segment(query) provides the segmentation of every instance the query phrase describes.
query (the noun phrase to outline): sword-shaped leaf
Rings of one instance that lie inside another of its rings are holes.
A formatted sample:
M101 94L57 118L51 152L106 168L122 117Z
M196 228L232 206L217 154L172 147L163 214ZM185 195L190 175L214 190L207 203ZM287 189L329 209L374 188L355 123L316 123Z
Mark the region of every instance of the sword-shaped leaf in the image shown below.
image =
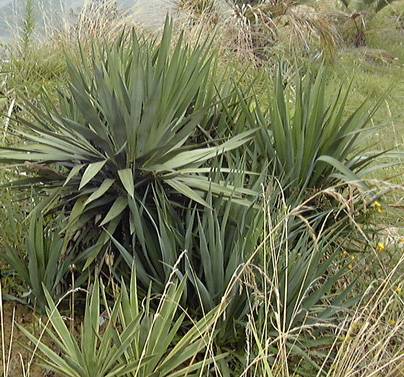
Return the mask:
M132 198L134 198L134 178L132 173L132 169L128 168L127 169L119 170L118 173L120 179L124 187L128 193L131 197Z
M177 179L168 179L170 180L166 180L166 183L176 190L178 192L198 203L202 204L202 205L207 207L210 208L209 204L197 193L188 186Z
M109 222L122 213L127 206L128 202L126 198L119 196L115 201L111 207L109 211L101 223L100 226L102 226Z
M104 180L100 187L95 191L90 196L85 203L85 206L92 202L93 201L101 197L104 193L108 191L108 189L112 186L115 181L114 179L108 179Z
M79 173L79 171L85 166L84 164L81 164L74 166L70 172L63 185L64 186L66 186L69 181L75 176Z
M99 172L104 166L107 161L108 160L104 160L95 163L89 164L84 173L80 183L79 189L81 190L87 183L91 181L91 180L95 175L99 173Z

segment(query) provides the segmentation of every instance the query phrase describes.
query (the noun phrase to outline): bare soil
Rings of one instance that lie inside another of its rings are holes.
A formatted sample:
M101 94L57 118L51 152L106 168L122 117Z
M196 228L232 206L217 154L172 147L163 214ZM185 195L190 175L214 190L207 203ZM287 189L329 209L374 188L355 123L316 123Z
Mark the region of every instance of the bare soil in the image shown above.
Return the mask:
M40 336L40 331L38 323L39 317L35 315L31 309L25 306L12 301L3 301L3 327L1 328L0 351L0 377L20 377L18 376L29 377L57 376L52 372L44 369L38 364L39 360L35 356L33 352L35 345L30 342L23 333L19 330L18 326L22 326L36 336Z

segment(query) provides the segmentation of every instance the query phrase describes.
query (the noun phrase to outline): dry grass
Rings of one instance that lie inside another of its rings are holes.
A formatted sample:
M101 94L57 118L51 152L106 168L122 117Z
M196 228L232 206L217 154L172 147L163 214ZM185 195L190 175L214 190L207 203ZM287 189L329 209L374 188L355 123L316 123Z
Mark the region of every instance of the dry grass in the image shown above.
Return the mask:
M369 292L361 302L347 316L345 321L334 329L335 339L319 371L313 371L311 376L321 377L324 373L328 377L399 377L404 375L404 303L401 291L404 276L396 274L397 270L403 267L404 257L398 264L394 267L385 280L373 282L369 287ZM242 376L282 377L297 376L297 372L291 367L290 360L291 355L286 343L301 333L310 331L310 327L304 326L287 330L280 333L278 337L263 336L258 334L265 334L265 328L258 328L255 320L251 316L248 326L250 340L247 345L247 355L252 356ZM278 325L285 328L282 324L282 319L279 315L282 302L278 307L268 306L268 301L263 303L270 318L275 310ZM254 348L260 350L254 356L251 352ZM273 353L274 349L278 349L278 353ZM274 279L269 283L274 284Z
M383 280L374 282L369 285L368 293L353 312L347 317L345 322L339 331L339 336L342 341L339 347L338 352L327 375L329 377L353 377L357 376L376 377L398 377L404 375L404 303L402 291L404 275L397 272L403 269L404 256Z

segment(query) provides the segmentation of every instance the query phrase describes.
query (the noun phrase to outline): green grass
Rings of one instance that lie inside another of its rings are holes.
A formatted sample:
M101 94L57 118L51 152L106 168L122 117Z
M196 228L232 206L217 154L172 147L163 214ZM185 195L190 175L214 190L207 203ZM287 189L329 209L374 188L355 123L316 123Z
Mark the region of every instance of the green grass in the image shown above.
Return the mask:
M367 27L367 46L358 48L346 47L341 50L331 67L337 82L344 80L353 80L353 85L350 104L354 107L368 98L378 99L385 96L383 105L374 118L375 123L380 123L392 119L389 125L379 132L379 139L375 140L377 144L386 149L398 146L402 149L404 130L404 77L402 73L404 65L403 31L400 27L403 17L404 1L398 1L384 9L373 18Z

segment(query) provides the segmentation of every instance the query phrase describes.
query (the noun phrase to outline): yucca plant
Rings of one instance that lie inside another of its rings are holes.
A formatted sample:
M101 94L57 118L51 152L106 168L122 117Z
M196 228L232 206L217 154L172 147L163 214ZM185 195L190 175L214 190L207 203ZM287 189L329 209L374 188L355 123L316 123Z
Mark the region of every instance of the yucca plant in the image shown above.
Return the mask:
M202 375L207 372L212 362L216 362L228 356L226 353L208 353L197 356L204 350L210 351L216 330L216 324L226 307L228 302L223 302L204 315L200 320L196 321L192 318L190 326L186 322L187 314L183 309L179 310L181 298L185 287L184 278L179 285L171 281L166 285L158 303L156 311L152 310L152 296L149 292L142 307L139 306L139 300L137 296L136 274L133 270L129 291L122 285L122 303L120 319L124 328L134 316L144 312L141 323L142 327L135 340L124 356L127 363L132 359L149 360L130 372L129 376L134 377L148 376L152 375L178 377L186 375L193 376ZM171 277L176 275L175 266Z
M25 141L22 147L4 148L0 153L0 162L17 163L34 175L12 183L14 189L36 185L45 196L38 209L44 213L54 209L64 208L69 216L63 235L65 240L63 251L70 250L73 239L79 239L81 248L74 262L87 267L102 252L110 248L110 235L114 235L123 244L130 244L133 234L140 245L144 245L144 224L157 219L155 195L163 191L168 204L175 207L187 206L190 199L199 205L209 207L205 198L206 192L232 198L248 205L256 192L232 186L232 182L213 182L209 177L211 167L209 162L249 141L256 130L250 130L230 138L213 140L200 137L212 118L209 113L217 101L215 85L210 76L211 63L214 58L207 42L193 48L184 45L182 36L171 49L172 37L172 23L167 20L161 41L157 43L138 38L134 31L124 32L113 45L95 45L90 60L83 56L80 66L76 66L68 59L70 82L68 93L61 92L59 106L44 101L43 106L30 106L35 122L17 117L16 122L30 131L17 131ZM229 109L229 119L237 119Z
M131 249L127 249L113 237L114 243L128 267L136 255L138 283L145 291L150 287L155 293L161 293L174 272L180 278L185 280L185 289L182 299L182 304L187 307L194 318L199 318L225 301L226 309L223 316L218 321L217 328L219 333L215 341L229 346L244 337L244 329L238 325L245 320L248 307L246 291L242 290L237 275L247 259L253 255L261 238L262 218L262 211L257 209L253 204L249 207L238 204L224 198L215 198L208 194L207 200L210 207L199 209L195 202L179 214L172 213L172 208L166 206L164 198L156 200L158 217L154 224L154 233L144 228L145 240L144 248L139 249L134 241ZM177 266L173 273L173 265Z
M252 127L261 126L260 136L255 138L261 142L254 144L254 153L266 159L270 166L269 170L280 180L287 196L294 194L300 195L309 189L330 187L339 180L345 181L360 180L365 172L365 167L375 162L382 153L377 151L373 153L366 151L368 138L382 126L370 126L372 117L378 108L379 103L371 106L364 103L351 114L346 115L346 107L350 88L344 91L342 86L332 98L326 89L326 72L322 69L315 75L309 71L303 78L297 75L295 88L293 92L289 86L285 87L281 68L279 67L274 80L274 87L268 89L267 96L268 110L257 105L247 119ZM245 105L245 113L250 114L250 109Z
M198 322L193 324L179 338L178 333L186 316L185 312L179 313L179 303L184 287L184 280L180 283L169 282L158 302L156 311L152 311L150 302L157 299L149 292L144 303L141 304L137 292L136 273L134 268L129 289L122 283L120 294L116 293L110 306L104 286L97 280L87 298L84 318L78 339L70 332L53 300L45 290L48 307L47 312L49 323L45 324L44 330L52 338L62 355L47 346L42 339L38 339L24 328L20 327L23 332L42 353L41 359L45 367L64 376L74 377L97 376L101 377L114 376L131 376L144 377L153 375L179 377L184 375L195 376L214 361L223 358L227 354L203 357L198 361L198 354L208 346L216 319L223 309L217 307ZM107 308L101 316L102 307ZM106 322L100 319L106 317Z
M26 240L26 250L18 250L8 239L3 243L4 251L0 252L0 258L6 261L17 274L23 285L23 296L28 297L30 301L40 312L44 312L46 304L46 299L43 287L47 290L52 297L56 298L61 289L61 284L69 271L69 268L72 263L72 255L62 255L63 241L59 233L61 229L57 221L51 221L47 225L41 216L34 212L30 219L30 223ZM13 216L17 213L10 207L8 207L9 215Z
M225 201L221 199L210 198L209 201L215 210L206 208L202 211L190 210L186 215L185 249L190 251L186 266L189 277L202 305L206 310L210 310L219 304L229 285L234 284L232 295L238 296L238 284L233 283L239 269L253 255L261 237L262 213L252 206L248 208L234 205L231 201ZM242 313L246 308L242 302L236 299L237 303L233 308L233 318L237 318L236 312Z
M139 317L133 318L129 329L119 332L115 326L118 309L118 301L115 305L111 314L111 320L107 325L104 332L102 331L100 321L101 308L100 303L100 286L97 280L86 302L85 315L80 334L80 340L78 341L65 323L63 317L48 292L44 289L47 302L46 310L51 328L45 327L45 329L62 353L62 357L44 343L42 339L38 339L24 328L20 327L21 331L35 344L34 354L39 349L46 357L41 357L47 368L65 376L122 376L132 367L136 367L136 361L131 365L123 365L119 363L119 359L129 346L140 326ZM114 338L118 338L123 344L115 344Z

